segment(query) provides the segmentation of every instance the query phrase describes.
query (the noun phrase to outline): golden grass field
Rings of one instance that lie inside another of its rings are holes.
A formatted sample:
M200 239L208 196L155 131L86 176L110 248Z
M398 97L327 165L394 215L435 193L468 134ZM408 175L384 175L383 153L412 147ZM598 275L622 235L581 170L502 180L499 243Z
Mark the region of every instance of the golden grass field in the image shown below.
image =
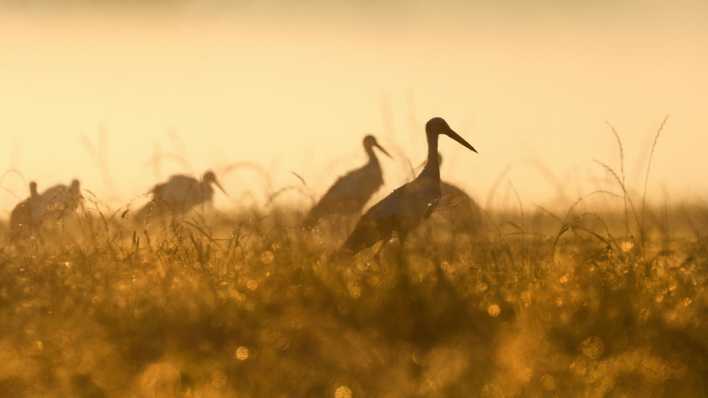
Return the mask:
M0 253L0 391L4 397L612 397L708 397L708 237L708 210L705 206L648 207L638 213L610 210L592 212L579 203L561 215L545 211L485 212L482 226L448 221L443 208L409 240L403 268L394 241L377 262L368 251L349 261L330 262L328 257L346 235L346 228L326 224L308 234L298 227L303 212L286 208L242 210L231 214L193 213L181 220L156 222L145 227L132 224L124 212L106 213L89 205L75 217L47 226L41 238L15 245L4 245Z
M0 398L708 398L708 174L704 159L708 140L708 0L539 1L441 0L0 0ZM392 198L361 231L415 225L440 201L433 214L409 234L404 248L395 235L377 256L378 244L350 258L340 249L357 222L356 217L329 218L311 230L303 226L314 203L338 191L322 212L369 209L385 197Z

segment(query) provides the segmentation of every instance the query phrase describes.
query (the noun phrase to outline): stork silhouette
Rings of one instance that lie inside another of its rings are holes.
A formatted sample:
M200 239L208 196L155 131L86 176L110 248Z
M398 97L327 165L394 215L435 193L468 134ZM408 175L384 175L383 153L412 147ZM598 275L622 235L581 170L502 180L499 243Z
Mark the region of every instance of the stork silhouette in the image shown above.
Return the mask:
M135 215L136 220L143 221L151 217L162 217L168 215L175 216L179 216L188 212L196 206L212 201L214 193L212 185L216 185L220 190L226 194L226 192L212 171L206 171L201 180L185 175L173 175L167 182L155 185L149 192L153 198L142 208Z
M403 247L409 233L428 217L436 207L441 197L441 186L438 155L438 135L446 135L472 151L477 152L474 147L465 140L451 128L445 120L439 117L434 117L427 122L425 126L428 149L427 161L426 165L419 175L412 181L398 188L367 211L360 219L353 231L340 249L340 253L345 253L353 255L367 248L380 241L386 242L391 239L392 235L396 232Z
M304 227L309 229L315 226L322 218L335 215L350 216L359 214L374 193L384 184L382 168L374 151L375 147L390 158L389 153L379 144L373 135L367 135L363 140L363 146L369 161L363 166L349 172L343 176L339 177L307 215L303 223Z
M78 179L74 179L69 186L62 184L58 184L47 189L39 197L36 212L36 216L40 218L42 222L49 220L60 220L77 210L83 199L81 192L80 183Z

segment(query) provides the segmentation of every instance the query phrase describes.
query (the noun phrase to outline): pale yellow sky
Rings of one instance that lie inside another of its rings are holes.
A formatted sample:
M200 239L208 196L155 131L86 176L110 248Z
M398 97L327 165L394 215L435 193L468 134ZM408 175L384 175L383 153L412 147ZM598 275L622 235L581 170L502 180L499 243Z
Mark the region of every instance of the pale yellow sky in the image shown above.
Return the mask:
M145 192L158 177L147 163L156 146L186 158L191 169L166 159L159 178L174 172L200 172L241 161L258 162L272 174L274 188L297 183L289 171L301 173L319 194L339 174L364 162L359 141L365 133L375 133L389 149L402 150L417 164L425 154L423 125L428 116L441 115L481 152L477 156L448 140L440 146L444 156L443 177L459 183L484 202L497 177L510 166L497 199L502 200L511 180L525 202L548 203L557 193L536 165L541 163L566 183L569 197L598 188L604 175L593 159L617 163L614 139L604 123L610 120L624 136L628 177L639 186L637 164L645 158L654 131L666 114L672 115L656 152L651 189L656 196L665 188L673 198L706 198L708 180L702 158L708 139L708 115L705 110L708 83L708 5L695 1L674 2L634 1L598 3L571 2L559 8L549 1L532 8L519 0L495 8L492 2L462 3L392 2L381 6L358 1L335 7L316 0L297 7L284 7L282 1L254 1L231 4L163 1L160 7L122 8L107 1L105 6L89 8L79 1L47 7L8 2L0 11L0 169L14 168L43 187L78 176L98 196L119 205ZM106 131L108 153L106 157L113 185L109 190L82 140L82 135L96 143L101 128ZM224 176L224 184L236 197L250 187L262 198L262 183L241 171ZM402 156L384 163L388 192L406 179ZM24 196L24 181L12 173L1 180L2 187ZM0 190L0 208L9 210L17 198ZM218 206L232 205L222 197Z

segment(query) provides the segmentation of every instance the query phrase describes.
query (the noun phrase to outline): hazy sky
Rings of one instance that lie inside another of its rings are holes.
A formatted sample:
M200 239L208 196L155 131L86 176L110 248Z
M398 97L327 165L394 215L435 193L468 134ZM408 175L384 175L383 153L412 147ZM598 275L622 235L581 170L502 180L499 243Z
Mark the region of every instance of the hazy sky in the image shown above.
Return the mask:
M403 154L418 164L425 155L423 124L430 116L441 115L481 152L476 156L449 140L443 141L443 177L461 184L484 203L498 176L508 169L498 192L501 201L512 183L526 202L544 204L558 196L547 170L566 186L569 197L598 188L606 177L593 158L616 165L619 157L605 120L614 124L624 137L628 179L636 185L655 130L667 113L671 116L657 148L650 189L658 196L665 188L674 199L708 197L708 175L703 153L708 143L708 1L536 1L355 1L349 2L260 0L242 1L1 1L0 8L0 169L17 169L25 179L36 179L42 188L80 176L85 187L118 204L146 192L154 181L176 171L200 173L207 168L219 170L233 162L258 162L272 175L274 188L297 183L290 171L301 173L318 194L341 173L364 162L360 141L364 134L373 132L398 159L384 162L388 192L407 178ZM263 184L250 171L241 169L222 177L235 198L249 187L262 197ZM97 147L102 133L105 137L106 161L112 184L109 188L85 141ZM2 179L2 187L24 197L26 181L13 172ZM0 208L9 209L18 199L8 191L0 191ZM156 149L165 154L160 171L148 164ZM190 163L173 160L174 154Z

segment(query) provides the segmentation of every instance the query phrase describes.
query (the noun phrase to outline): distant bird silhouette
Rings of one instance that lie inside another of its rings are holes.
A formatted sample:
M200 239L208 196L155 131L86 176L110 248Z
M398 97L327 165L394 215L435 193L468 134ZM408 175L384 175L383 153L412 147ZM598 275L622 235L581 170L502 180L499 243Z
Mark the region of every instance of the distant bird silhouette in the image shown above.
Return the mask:
M339 177L318 202L309 212L305 218L303 225L307 228L313 228L321 218L335 215L350 216L359 214L372 196L384 184L382 169L373 148L376 148L390 158L390 154L379 144L374 136L368 134L363 140L364 149L368 157L368 162L363 166L349 172L343 176Z
M425 126L428 149L427 162L425 167L419 175L412 181L398 188L382 200L369 209L361 218L351 234L340 249L340 253L346 253L352 255L380 241L387 242L396 231L402 246L405 242L407 235L425 219L429 217L441 198L441 185L438 158L438 136L442 134L448 136L472 151L477 152L470 144L449 127L446 121L438 116L428 121Z
M42 221L38 218L38 204L40 197L37 190L37 183L33 181L29 183L30 196L16 205L10 215L10 239L13 241L36 234Z
M193 177L182 175L173 175L167 182L155 185L151 190L152 197L151 201L138 211L135 217L138 221L142 221L152 216L161 217L168 215L177 216L182 215L188 212L196 206L212 201L214 193L212 185L216 185L222 192L227 193L219 182L215 174L211 171L207 170L200 181Z
M37 204L36 216L43 222L47 220L60 220L72 213L79 207L83 198L80 191L80 180L74 179L69 186L62 184L58 184L45 190L39 197Z
M80 184L78 180L73 180L70 186L59 184L52 187L39 194L37 191L37 186L36 182L30 182L30 197L19 203L12 211L10 217L10 227L11 239L15 240L37 234L44 223L48 221L57 221L62 219L75 211L79 206L83 198L80 192Z

